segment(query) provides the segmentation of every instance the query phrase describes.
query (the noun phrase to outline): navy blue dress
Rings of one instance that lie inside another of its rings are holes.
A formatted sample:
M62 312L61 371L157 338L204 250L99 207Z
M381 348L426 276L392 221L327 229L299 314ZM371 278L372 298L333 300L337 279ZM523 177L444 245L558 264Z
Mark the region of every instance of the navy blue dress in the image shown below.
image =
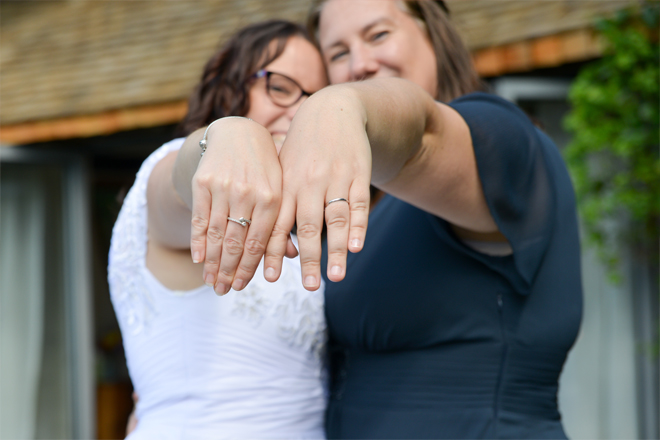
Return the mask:
M468 122L486 200L496 223L513 248L513 255L503 257L487 256L471 249L458 239L447 222L388 195L372 211L363 252L348 255L346 280L338 283L326 282L326 313L330 334L331 387L326 423L328 438L565 438L557 405L558 379L567 354L578 333L582 309L579 238L572 185L556 146L515 106L499 98L478 92L450 103Z

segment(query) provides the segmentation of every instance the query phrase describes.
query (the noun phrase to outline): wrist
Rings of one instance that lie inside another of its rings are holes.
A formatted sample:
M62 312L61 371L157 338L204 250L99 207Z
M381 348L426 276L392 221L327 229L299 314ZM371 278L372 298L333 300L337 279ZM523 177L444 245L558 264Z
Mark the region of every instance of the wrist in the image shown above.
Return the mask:
M200 156L203 156L206 151L208 144L208 138L209 132L212 126L218 122L223 121L230 119L244 119L252 121L252 119L242 116L225 116L227 117L220 118L213 121L207 126L205 130L202 139L198 142L201 149L201 153Z
M315 110L327 114L333 113L336 115L343 115L353 121L360 121L362 126L366 126L367 120L367 113L360 96L359 90L347 83L329 86L317 92L308 99L303 105L306 111Z

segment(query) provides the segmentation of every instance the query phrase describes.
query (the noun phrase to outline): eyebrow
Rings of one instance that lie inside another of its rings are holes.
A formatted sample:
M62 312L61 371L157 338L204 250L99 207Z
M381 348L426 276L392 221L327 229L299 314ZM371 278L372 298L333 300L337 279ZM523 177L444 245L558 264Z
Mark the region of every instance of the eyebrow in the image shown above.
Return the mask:
M374 20L366 25L360 30L360 34L363 35L367 33L374 27L380 24L385 22L390 23L394 22L388 17L381 17ZM340 41L339 41L322 48L322 50L325 51L344 44Z

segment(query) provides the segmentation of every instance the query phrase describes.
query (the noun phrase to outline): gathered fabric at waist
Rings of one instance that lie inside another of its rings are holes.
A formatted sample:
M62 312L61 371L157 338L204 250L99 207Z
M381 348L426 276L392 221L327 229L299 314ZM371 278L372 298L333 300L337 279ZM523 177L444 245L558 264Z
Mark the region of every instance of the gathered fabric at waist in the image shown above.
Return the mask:
M545 437L541 432L534 432L534 421L538 421L547 430L546 421L556 425L552 435L564 437L556 401L559 375L564 361L565 353L534 349L493 341L480 341L442 345L418 350L377 353L334 349L332 355L333 380L327 417L329 437L361 437L365 424L375 427L385 427L398 417L406 418L408 428L418 423L420 429L398 434L404 437L492 437L516 435L509 431L508 420L531 420L527 424L538 437ZM469 425L475 430L469 433L447 432L447 418L465 418L468 423L455 424L464 426ZM379 428L376 435L386 438L396 437L397 433ZM444 432L434 431L434 423Z

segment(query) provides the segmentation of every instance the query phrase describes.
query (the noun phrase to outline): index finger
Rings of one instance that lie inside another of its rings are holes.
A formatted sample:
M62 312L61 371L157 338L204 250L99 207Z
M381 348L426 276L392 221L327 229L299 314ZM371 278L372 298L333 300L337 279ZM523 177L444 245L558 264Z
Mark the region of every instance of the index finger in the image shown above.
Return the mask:
M311 191L305 191L298 199L296 216L298 241L302 273L303 285L307 290L313 291L319 289L321 276L320 271L320 263L322 251L321 236L323 226L324 214L324 197L315 196Z
M281 273L283 259L287 251L287 244L290 232L294 225L296 212L296 203L294 198L285 191L282 196L282 201L278 217L273 227L267 246L264 259L264 276L268 282L276 282Z

